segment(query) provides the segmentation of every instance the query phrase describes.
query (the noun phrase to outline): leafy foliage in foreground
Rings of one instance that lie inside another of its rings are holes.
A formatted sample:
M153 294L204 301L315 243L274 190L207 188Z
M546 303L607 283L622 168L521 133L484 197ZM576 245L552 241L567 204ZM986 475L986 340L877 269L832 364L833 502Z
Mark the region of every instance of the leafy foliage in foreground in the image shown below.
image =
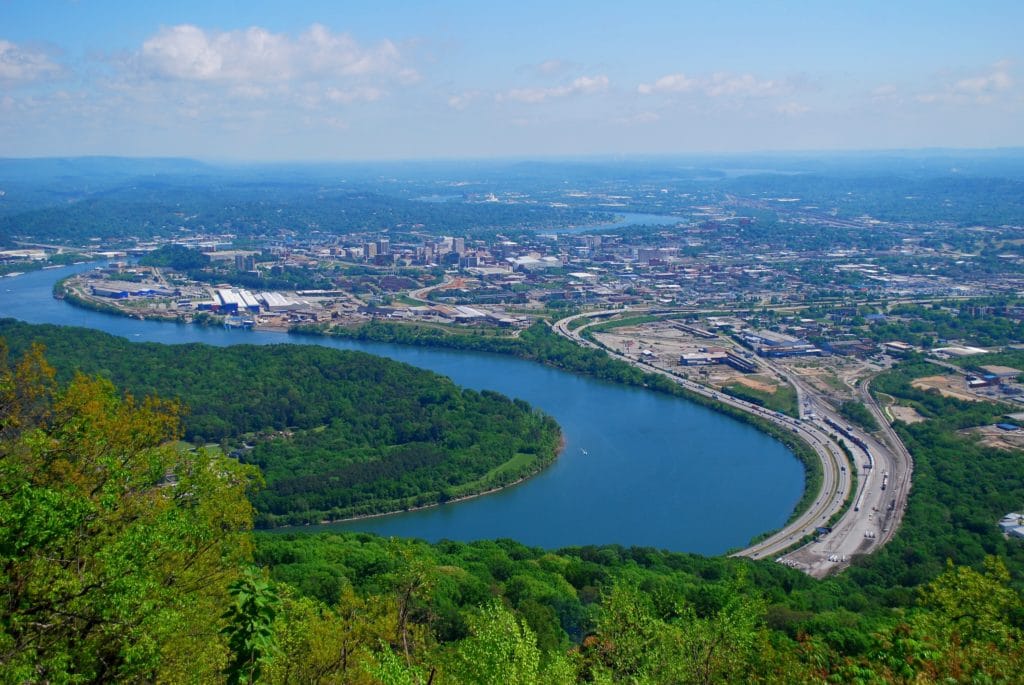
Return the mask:
M5 346L0 348L0 608L0 671L7 682L62 682L72 673L79 682L153 679L166 669L215 668L224 658L224 650L206 617L224 603L226 585L248 555L252 510L244 495L256 477L255 469L205 451L184 452L166 444L177 432L177 406L151 399L141 403L119 396L108 382L77 375L66 388L60 388L37 347L11 369Z
M201 345L167 346L156 344L136 344L96 331L30 325L0 320L0 335L6 336L14 350L25 350L33 340L42 342L63 379L74 370L106 376L136 395L174 398L191 409L184 419L185 437L193 442L224 441L235 448L248 439L252 448L237 452L243 461L260 466L268 487L254 498L260 524L301 523L422 506L512 483L547 466L557 455L560 434L556 422L525 404L493 392L462 389L442 376L372 355L313 346L240 346L217 348Z
M916 590L881 601L857 590L856 575L818 582L778 564L614 547L586 547L550 552L508 541L435 544L354 534L318 536L259 534L255 560L271 570L272 580L251 570L250 507L244 496L256 473L217 453L179 450L174 405L122 397L105 381L78 376L61 387L36 347L17 365L0 364L0 682L67 682L466 683L826 683L1018 682L1024 665L1024 605L1002 560L986 556L976 568L948 565ZM898 556L879 557L910 571L917 563L897 546ZM916 507L937 496L926 488Z
M1008 587L1009 574L998 560L989 558L979 570L952 566L898 608L849 611L837 606L843 591L831 581L817 582L776 564L613 547L583 547L551 552L525 547L512 541L429 544L356 534L305 536L259 535L257 560L270 566L279 583L305 595L301 600L291 596L285 606L303 606L305 615L286 607L288 617L308 616L312 606L331 606L342 622L326 653L347 655L346 662L334 661L338 682L361 682L360 669L377 677L364 682L519 683L686 683L968 682L982 674L993 682L1013 682L1023 662L1020 595ZM316 637L286 645L278 665L301 680L327 667L323 654L313 658ZM317 615L310 628L320 636L329 612ZM369 632L358 632L356 615L365 615Z

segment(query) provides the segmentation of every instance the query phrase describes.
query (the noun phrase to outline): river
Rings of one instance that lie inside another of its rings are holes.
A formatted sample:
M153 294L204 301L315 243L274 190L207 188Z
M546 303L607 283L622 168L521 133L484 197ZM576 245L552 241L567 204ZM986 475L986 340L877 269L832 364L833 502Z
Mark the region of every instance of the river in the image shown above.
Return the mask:
M568 234L612 231L630 226L674 226L685 219L677 216L656 214L629 212L614 212L616 218L609 222L591 224L541 231L548 234Z
M396 536L463 540L513 538L524 543L552 549L572 545L619 543L714 555L746 544L754 535L783 526L803 490L803 466L784 446L756 429L685 400L603 382L501 355L307 337L268 332L229 330L132 319L81 309L51 297L53 282L85 266L31 272L14 278L0 278L0 315L34 323L86 326L137 341L168 343L202 342L210 345L296 343L362 350L442 373L465 387L494 390L527 401L552 415L562 427L567 447L553 466L525 483L491 495L431 509L308 529L356 530Z

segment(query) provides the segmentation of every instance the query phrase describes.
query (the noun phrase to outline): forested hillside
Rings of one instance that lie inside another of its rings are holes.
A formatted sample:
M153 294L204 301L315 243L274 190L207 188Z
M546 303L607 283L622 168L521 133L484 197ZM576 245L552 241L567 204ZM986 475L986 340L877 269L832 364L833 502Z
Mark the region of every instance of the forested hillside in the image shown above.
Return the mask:
M556 457L560 436L556 422L525 404L489 391L463 390L442 376L368 354L309 346L279 345L217 348L201 345L170 346L134 343L96 331L0 321L0 334L18 355L36 341L43 344L60 380L67 381L77 372L106 377L136 397L159 396L184 404L184 438L195 443L221 442L244 462L260 466L267 487L254 497L259 524L303 523L426 505L504 485L540 470Z
M111 242L178 235L182 228L198 233L224 231L243 237L275 232L285 225L289 231L319 231L335 235L416 225L436 234L474 234L481 231L506 230L509 225L532 231L598 221L612 216L604 209L554 207L546 204L508 203L499 204L465 201L445 203L424 202L408 196L413 187L394 188L375 179L360 182L310 170L252 169L242 174L182 160L182 173L170 166L140 176L117 160L108 160L111 167L108 176L44 175L27 184L17 176L32 160L0 160L0 182L10 190L0 198L0 244L10 243L16 236L79 245L98 235Z
M108 381L79 376L61 383L36 347L16 362L0 348L0 682L90 681L425 683L1017 682L1024 665L1024 605L1013 581L1019 581L1019 554L983 524L984 510L1002 504L983 493L1010 463L980 448L970 453L970 469L944 467L958 458L952 427L987 419L985 407L934 406L934 396L914 396L905 383L913 367L885 378L884 389L943 420L931 426L942 440L935 446L919 432L911 445L922 471L903 530L889 546L838 577L820 583L778 564L615 547L538 550L510 541L429 544L364 535L262 535L250 538L251 509L244 495L260 485L258 472L214 451L182 449L174 403L125 399ZM977 482L965 502L953 486L969 478ZM941 524L943 510L964 511Z

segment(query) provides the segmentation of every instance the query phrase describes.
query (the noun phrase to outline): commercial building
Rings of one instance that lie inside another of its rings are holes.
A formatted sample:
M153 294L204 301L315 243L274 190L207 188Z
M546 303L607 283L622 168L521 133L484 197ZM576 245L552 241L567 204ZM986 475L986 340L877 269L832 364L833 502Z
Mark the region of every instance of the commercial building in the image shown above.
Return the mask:
M91 291L94 296L115 299L125 299L131 297L171 297L177 295L176 291L163 288L155 288L148 285L128 284L122 284L115 281L105 281L91 286Z
M252 254L247 254L239 253L235 255L235 268L239 271L255 271L255 256Z
M127 290L93 286L91 289L93 295L99 297L104 297L114 299L126 299L131 295Z
M807 341L784 334L766 330L746 331L741 334L742 341L756 352L759 356L768 357L782 357L806 355L816 356L822 354L822 350Z
M1021 370L1011 367L996 365L986 365L979 368L984 371L986 376L991 376L1000 380L1012 379L1017 377L1024 373Z
M230 289L217 289L216 296L219 311L229 313L238 313L241 302L236 292Z
M906 354L915 350L914 346L901 341L889 341L882 344L883 348L886 352L900 354Z
M242 311L246 311L257 314L260 310L260 304L258 300L250 291L243 289L217 288L216 295L219 306L219 310L226 313L236 313Z
M295 302L276 292L260 292L258 297L263 303L265 307L268 311L282 311L297 306Z
M506 261L511 264L516 271L526 271L524 272L539 271L562 267L563 263L560 258L551 256L539 257L530 257L508 258Z
M986 349L972 346L958 345L932 349L932 353L939 358L962 357L980 354L985 354L990 351Z

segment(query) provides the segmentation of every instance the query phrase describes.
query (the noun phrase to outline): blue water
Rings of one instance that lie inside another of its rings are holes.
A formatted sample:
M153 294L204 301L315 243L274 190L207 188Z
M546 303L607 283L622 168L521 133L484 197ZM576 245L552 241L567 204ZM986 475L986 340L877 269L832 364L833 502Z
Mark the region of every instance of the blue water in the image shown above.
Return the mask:
M531 545L553 548L574 545L616 543L713 554L744 545L756 534L782 526L803 491L803 466L779 443L751 427L684 400L602 382L501 355L324 339L265 332L230 330L131 319L84 310L51 298L52 283L82 266L0 279L0 315L30 322L85 326L139 341L170 343L201 342L213 345L297 343L367 351L447 375L465 387L494 390L523 399L553 415L564 431L567 448L552 467L521 485L488 496L435 508L328 526L334 529L366 531L385 535L464 540L506 537Z
M675 225L684 219L676 216L627 212L613 212L617 218L613 222L598 223L543 231L549 234L567 234L609 231L629 226L648 226ZM610 207L607 211L613 211Z

